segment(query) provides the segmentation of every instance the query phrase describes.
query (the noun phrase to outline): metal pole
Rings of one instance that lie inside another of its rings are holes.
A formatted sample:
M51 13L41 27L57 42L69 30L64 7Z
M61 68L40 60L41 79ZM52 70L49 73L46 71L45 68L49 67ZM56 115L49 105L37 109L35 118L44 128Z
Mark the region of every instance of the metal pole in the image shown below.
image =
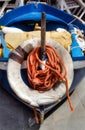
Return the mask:
M42 56L45 52L45 43L46 33L45 35L46 31L46 16L45 12L42 13L41 26L41 54Z

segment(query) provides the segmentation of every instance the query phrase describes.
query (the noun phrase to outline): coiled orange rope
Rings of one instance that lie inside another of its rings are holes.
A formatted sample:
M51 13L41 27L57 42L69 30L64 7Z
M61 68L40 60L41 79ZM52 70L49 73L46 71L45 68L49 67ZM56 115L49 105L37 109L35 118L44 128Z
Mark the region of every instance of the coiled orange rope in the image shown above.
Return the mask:
M68 100L71 110L73 110L73 107L70 99L68 87L68 81L66 76L67 72L66 73L66 68L63 61L56 51L55 49L48 45L46 45L46 50L47 60L45 65L42 60L41 62L40 55L41 47L38 47L34 49L33 50L28 56L27 59L27 67L28 75L28 79L30 83L34 90L35 89L41 91L46 91L51 89L55 85L57 81L60 81L65 82L66 86L66 92L68 99ZM39 69L39 67L42 63L45 67L45 69L43 70Z

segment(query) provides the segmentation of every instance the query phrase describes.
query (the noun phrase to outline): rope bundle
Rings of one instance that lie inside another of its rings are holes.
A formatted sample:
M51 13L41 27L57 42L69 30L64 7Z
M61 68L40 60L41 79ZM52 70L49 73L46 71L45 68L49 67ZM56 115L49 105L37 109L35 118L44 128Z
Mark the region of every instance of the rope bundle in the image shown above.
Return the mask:
M65 82L66 86L66 92L70 106L71 110L73 110L73 108L69 95L68 85L68 81L66 75L67 74L65 66L63 61L56 51L55 49L48 45L46 45L46 52L47 60L45 65L43 62L42 60L41 62L40 55L41 47L38 47L34 49L30 53L27 58L27 65L28 79L30 83L33 88L33 89L41 91L47 91L51 89L58 81L62 81ZM43 70L39 69L39 67L42 63L45 67L45 69Z

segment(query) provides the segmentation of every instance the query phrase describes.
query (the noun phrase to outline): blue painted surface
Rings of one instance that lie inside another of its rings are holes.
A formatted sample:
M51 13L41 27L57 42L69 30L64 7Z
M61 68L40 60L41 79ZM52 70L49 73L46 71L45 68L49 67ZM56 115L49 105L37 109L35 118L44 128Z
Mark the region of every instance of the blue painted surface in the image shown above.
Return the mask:
M0 25L11 26L12 26L16 23L17 24L18 22L22 23L24 21L31 21L29 20L40 21L41 19L41 12L46 12L46 20L65 23L68 24L72 21L73 21L72 24L73 24L77 27L81 29L85 30L85 25L82 25L81 22L76 19L74 21L74 17L72 15L68 14L67 13L60 10L56 8L52 7L51 6L40 3L35 2L30 4L29 4L15 9L5 14L0 20Z
M80 47L79 46L79 45L76 39L76 35L74 31L74 28L72 24L69 25L69 30L71 33L72 40L71 51L72 55L71 53L72 57L72 59L75 60L85 60L85 57Z

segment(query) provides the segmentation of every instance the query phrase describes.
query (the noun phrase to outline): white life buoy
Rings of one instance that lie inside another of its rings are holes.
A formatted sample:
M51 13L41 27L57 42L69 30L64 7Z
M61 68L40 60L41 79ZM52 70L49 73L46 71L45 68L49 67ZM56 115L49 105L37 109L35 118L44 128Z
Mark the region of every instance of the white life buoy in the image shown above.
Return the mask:
M7 73L8 79L10 86L17 96L25 102L30 104L30 105L38 107L38 106L42 105L46 105L52 103L54 103L60 100L64 95L66 91L66 87L64 83L63 82L59 84L59 85L55 90L53 89L50 90L45 92L40 92L36 90L31 89L30 87L26 85L22 79L20 71L21 70L21 66L24 60L33 48L38 47L36 46L40 45L40 39L38 38L33 38L26 41L14 50L10 55L8 62ZM46 44L48 44L55 48L59 54L62 58L65 64L67 71L67 76L69 89L70 89L73 79L73 74L74 76L73 69L73 65L71 57L69 54L61 45L50 39L46 41Z

